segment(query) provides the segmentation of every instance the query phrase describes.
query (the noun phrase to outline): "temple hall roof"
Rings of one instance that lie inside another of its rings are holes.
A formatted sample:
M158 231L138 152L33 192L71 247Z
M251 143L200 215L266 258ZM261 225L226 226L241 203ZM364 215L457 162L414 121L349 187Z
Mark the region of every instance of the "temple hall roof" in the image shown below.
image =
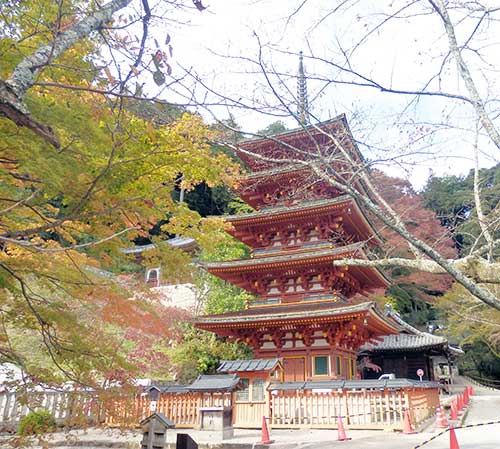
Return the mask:
M403 334L383 336L381 341L370 343L372 342L366 343L360 347L360 351L373 352L391 350L417 350L439 346L447 345L447 339L443 337L423 332L419 335Z
M162 242L163 243L167 244L173 248L186 249L195 247L196 243L195 239L188 237L174 237ZM125 254L139 254L157 247L157 245L153 244L147 244L145 245L137 245L132 247L126 248L122 248L121 252Z
M335 380L296 382L288 382L272 383L266 388L270 391L305 390L321 390L319 391L346 389L346 390L363 389L375 389L379 390L387 388L437 388L439 384L437 382L425 381L419 381L411 379L401 378L400 379L350 380Z
M451 352L455 352L457 356L464 352L459 348L455 348L448 346L448 342L447 338L421 331L403 320L399 314L394 311L390 305L387 305L384 314L392 319L401 326L403 333L396 335L381 336L381 340L367 343L360 347L361 352L394 351L419 350L436 347L447 347Z

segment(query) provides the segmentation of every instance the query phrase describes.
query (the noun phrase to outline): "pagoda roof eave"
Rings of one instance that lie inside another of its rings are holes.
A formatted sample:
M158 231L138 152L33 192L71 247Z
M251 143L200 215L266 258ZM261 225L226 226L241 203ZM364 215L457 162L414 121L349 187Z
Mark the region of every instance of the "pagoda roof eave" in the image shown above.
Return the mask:
M343 258L357 256L364 259L368 259L363 249L366 242L358 242L353 244L335 248L331 248L320 250L299 251L273 256L262 256L254 258L220 262L202 262L201 266L214 275L224 278L223 273L235 273L253 271L258 271L275 267L285 268L293 266L299 266L312 261L317 262L342 259ZM389 280L377 267L364 267L362 268L375 274L383 287L386 288L391 284Z
M280 263L293 262L300 262L306 259L317 258L327 258L335 256L350 256L357 252L361 251L361 255L366 257L362 249L366 242L358 242L352 244L340 247L320 250L302 251L289 252L275 256L262 256L257 258L230 260L232 261L212 262L202 262L201 265L209 271L224 271L226 270L233 271L241 267L254 267Z
M288 217L296 215L302 215L301 213L307 211L312 211L316 209L324 209L328 210L333 207L341 205L343 203L350 203L354 207L356 212L362 219L364 223L371 232L371 237L370 242L375 242L381 245L382 238L355 199L348 195L344 195L331 199L323 199L304 202L298 205L273 207L266 209L262 209L256 212L245 214L224 216L224 219L234 225L270 221L275 220L284 215Z
M243 184L248 180L249 181L258 179L263 178L268 178L269 176L273 176L292 173L310 170L307 166L297 164L293 165L287 164L288 165L279 166L274 168L258 171L253 171L247 174L240 182Z
M349 305L334 303L328 303L321 306L301 303L293 306L288 305L272 307L254 308L238 312L232 312L216 315L198 317L195 322L196 326L202 329L210 330L226 328L244 327L251 328L271 323L272 325L320 323L362 318L366 317L373 325L377 324L381 332L388 334L400 333L400 329L397 323L385 317L377 308L373 301Z
M308 210L308 209L323 208L340 204L354 200L349 195L343 195L338 197L330 199L322 199L302 202L302 203L290 206L279 206L260 209L259 211L245 214L224 216L224 219L232 223L241 222L253 221L260 218L266 217L273 218L285 214Z
M271 142L275 140L290 138L296 135L302 134L311 130L315 130L319 128L324 128L339 123L343 125L347 131L349 136L354 144L355 149L357 153L357 156L364 160L356 145L349 127L345 113L342 113L335 117L318 123L302 126L269 136L262 137L258 137L247 139L240 143L240 146L245 147L249 147Z

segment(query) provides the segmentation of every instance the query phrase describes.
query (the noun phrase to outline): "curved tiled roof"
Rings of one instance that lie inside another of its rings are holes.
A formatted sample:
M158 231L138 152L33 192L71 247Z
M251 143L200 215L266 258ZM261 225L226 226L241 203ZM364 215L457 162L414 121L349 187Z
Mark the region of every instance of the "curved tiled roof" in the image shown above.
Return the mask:
M248 180L263 178L268 178L271 176L275 176L277 175L290 173L299 171L308 170L307 166L299 165L286 165L280 166L275 168L259 171L252 172L246 175L243 181Z
M245 372L268 371L273 369L283 360L279 358L272 358L270 359L256 359L242 360L222 361L220 365L217 369L217 372Z
M385 315L391 318L400 325L405 333L401 333L396 335L383 336L380 341L366 343L360 347L360 351L365 351L369 352L391 350L416 350L440 346L447 345L448 341L445 337L437 336L420 330L412 326L401 318L399 314L394 311L391 306L386 306Z
M208 262L201 264L207 269L233 269L239 267L248 267L285 262L301 262L306 259L333 256L337 256L352 253L360 249L364 246L365 242L359 242L336 248L331 248L320 250L294 252L290 251L289 253L276 256L262 257L250 259L242 259L229 261L215 262Z
M266 390L272 391L289 390L324 390L329 389L333 390L344 389L373 389L396 388L436 388L440 385L436 382L428 381L420 381L404 378L398 379L364 380L333 380L317 381L293 382L271 383Z
M223 374L216 375L200 375L189 387L189 391L231 391L237 388L238 384L240 380L238 376L234 374L233 375Z
M276 139L281 138L285 138L294 135L298 133L303 133L305 128L314 130L316 126L317 127L325 127L337 123L342 123L347 125L346 117L344 113L337 116L319 123L312 125L301 126L297 128L291 130L287 130L270 136L260 137L256 137L244 140L241 144L243 146L247 146L254 145L257 143L263 143L267 142L272 138Z
M277 320L312 319L320 317L326 317L364 312L374 309L375 306L373 302L366 302L352 305L344 302L327 302L311 304L304 303L280 305L249 309L236 312L230 312L218 315L197 317L196 324L207 324L241 322L256 322L264 320Z
M371 352L375 351L396 350L415 350L440 346L447 345L447 339L443 337L430 334L428 333L422 332L418 335L404 334L391 335L382 337L382 341L371 343L366 343L360 347L360 351L367 351Z
M345 202L354 202L353 198L347 195L343 195L335 198L321 199L310 201L305 201L295 205L289 206L280 206L269 208L261 209L257 212L245 214L224 216L224 219L231 222L243 221L248 219L252 219L254 220L263 217L272 217L286 213L302 211L307 211L311 209L326 207L336 205Z

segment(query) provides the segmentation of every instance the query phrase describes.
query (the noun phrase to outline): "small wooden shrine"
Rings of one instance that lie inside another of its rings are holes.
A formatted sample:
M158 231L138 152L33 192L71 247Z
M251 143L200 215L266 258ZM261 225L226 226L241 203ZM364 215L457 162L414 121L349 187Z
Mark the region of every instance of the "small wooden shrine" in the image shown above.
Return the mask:
M319 380L352 379L358 377L356 355L360 346L379 336L398 333L400 328L395 321L385 316L366 295L371 292L384 290L389 282L379 270L369 267L332 266L332 261L349 257L368 258L372 248L380 243L376 233L361 207L353 198L341 194L325 182L317 181L306 168L274 165L241 153L240 157L253 172L241 183L240 196L257 211L251 214L225 217L232 225L231 234L252 248L250 259L205 264L205 268L211 273L254 294L256 298L244 311L201 317L197 320L197 326L225 338L244 342L251 346L256 358L283 358L284 382ZM333 158L332 169L341 170L344 165L339 151L332 147L331 134L344 144L344 149L356 159L361 158L350 135L345 116L266 139L249 141L242 145L243 149L257 155L271 156L275 159L297 157L289 147L299 148L299 158L319 150L339 155Z

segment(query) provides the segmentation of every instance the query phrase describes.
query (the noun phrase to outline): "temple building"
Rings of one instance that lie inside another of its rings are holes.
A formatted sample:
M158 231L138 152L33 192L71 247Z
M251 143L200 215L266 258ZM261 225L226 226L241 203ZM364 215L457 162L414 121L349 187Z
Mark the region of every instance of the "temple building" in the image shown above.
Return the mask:
M452 346L445 337L421 331L405 322L391 307L387 304L385 314L398 322L402 329L401 333L385 336L376 341L368 342L361 346L358 355L358 365L362 370L362 379L378 379L381 373L390 374L397 378L405 378L419 380L418 372L423 373L421 379L440 382L444 386L452 384L457 358L463 355L463 351L458 347Z

